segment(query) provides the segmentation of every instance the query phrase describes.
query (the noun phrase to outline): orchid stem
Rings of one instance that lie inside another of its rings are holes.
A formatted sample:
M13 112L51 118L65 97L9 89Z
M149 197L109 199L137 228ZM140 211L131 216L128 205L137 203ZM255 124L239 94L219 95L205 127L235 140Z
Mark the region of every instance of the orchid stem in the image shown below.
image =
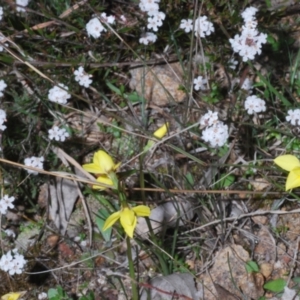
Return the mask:
M126 239L127 245L127 253L129 265L129 271L131 279L132 293L132 300L139 300L138 289L135 276L134 263L133 263L131 247L130 239L127 235Z

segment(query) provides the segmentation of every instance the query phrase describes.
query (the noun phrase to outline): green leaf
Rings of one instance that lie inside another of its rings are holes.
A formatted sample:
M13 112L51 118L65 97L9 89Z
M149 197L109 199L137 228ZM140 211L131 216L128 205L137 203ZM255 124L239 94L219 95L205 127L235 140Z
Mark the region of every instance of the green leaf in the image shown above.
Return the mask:
M248 273L257 272L259 271L259 267L255 261L248 261L246 264L246 270Z
M283 291L285 286L286 286L286 281L280 278L278 279L267 282L264 286L264 289L268 290L272 292L279 292Z
M296 283L297 284L299 284L300 282L300 277L296 277L292 278L292 281Z
M107 230L103 231L103 227L106 219L107 219L110 214L109 213L106 209L99 209L98 214L98 215L96 218L96 223L98 227L98 228L101 233L103 237L106 242L109 242L111 237L112 228L108 228Z
M123 94L121 90L117 87L108 81L106 81L106 85L114 92L118 95L121 96L123 96Z
M51 288L48 290L48 298L51 300L58 300L59 298L58 292L57 289Z

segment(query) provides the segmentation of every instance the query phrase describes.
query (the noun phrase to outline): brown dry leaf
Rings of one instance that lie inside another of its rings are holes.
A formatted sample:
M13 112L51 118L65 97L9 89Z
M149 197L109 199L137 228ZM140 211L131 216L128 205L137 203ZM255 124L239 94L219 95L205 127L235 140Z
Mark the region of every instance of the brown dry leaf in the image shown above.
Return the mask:
M139 95L144 97L149 103L159 106L165 106L172 103L176 102L178 103L183 102L186 97L186 94L183 90L179 89L183 81L182 78L183 73L181 65L178 63L173 63L164 65L144 68L144 67L135 68L130 71L132 77L130 81L130 87L134 90L136 90Z
M257 178L253 181L251 181L251 185L253 186L255 191L261 191L270 186L270 184L266 179L262 178Z
M147 286L147 290L144 288L140 299L143 300L151 299L154 300L170 300L174 299L189 300L197 299L196 296L196 290L194 281L194 277L188 273L183 273L179 274L173 274L166 276L162 276L153 278ZM151 297L148 299L148 291Z

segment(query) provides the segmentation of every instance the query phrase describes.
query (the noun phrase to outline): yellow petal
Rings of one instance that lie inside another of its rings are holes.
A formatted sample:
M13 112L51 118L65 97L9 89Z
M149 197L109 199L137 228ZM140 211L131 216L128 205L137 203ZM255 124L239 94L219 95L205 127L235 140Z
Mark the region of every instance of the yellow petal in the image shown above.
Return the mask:
M133 210L132 210L127 207L124 207L122 211L120 216L120 220L121 224L125 231L127 235L131 238L133 238L133 233L136 226L137 220L136 216Z
M151 211L149 207L144 205L140 205L138 206L137 206L131 209L135 212L135 213L137 216L146 217L150 216Z
M96 180L100 183L101 183L112 186L113 188L113 182L110 178L105 175L102 175L98 176ZM95 189L103 190L107 188L106 187L98 185L93 185L92 188Z
M300 167L297 167L290 171L290 172L287 178L286 183L286 191L300 186Z
M97 165L93 163L89 163L91 164L85 164L82 166L84 170L85 170L90 173L101 174L103 174L103 169L101 168Z
M281 156L280 156L275 159L274 158L274 163L276 164L283 169L287 171L290 171L297 167L300 167L300 163L299 159L295 156L291 155L283 155Z
M13 292L6 294L1 297L1 300L15 300L19 299L22 296L26 294L26 291L22 291L24 292Z
M104 231L113 226L114 223L120 218L121 212L119 211L117 212L116 212L110 215L106 220L103 227L103 231Z
M113 170L114 170L115 165L112 158L106 152L102 150L100 150L94 154L93 162L101 168L101 172L98 173L102 174L106 174Z
M119 163L115 164L114 168L112 169L115 171L120 167L121 163L120 161Z
M157 130L154 132L153 136L157 138L161 138L160 139L165 136L168 130L169 125L168 122L166 123Z

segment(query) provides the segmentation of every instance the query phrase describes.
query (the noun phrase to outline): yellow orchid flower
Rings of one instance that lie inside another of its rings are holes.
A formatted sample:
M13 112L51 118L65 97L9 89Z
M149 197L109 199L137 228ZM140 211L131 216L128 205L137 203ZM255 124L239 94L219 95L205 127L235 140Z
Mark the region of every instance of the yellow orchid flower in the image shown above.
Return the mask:
M21 297L26 294L26 291L21 291L23 292L13 292L6 294L1 297L1 300L16 300L20 298Z
M116 171L120 165L122 163L115 164L111 156L108 155L105 151L101 150L98 150L94 155L93 159L93 163L87 164L85 164L82 166L84 170L91 173L105 175L103 174L108 174L112 171Z
M274 159L274 163L283 169L289 172L289 174L286 181L286 185L285 187L286 191L300 186L300 162L298 158L292 155L283 155Z
M153 136L159 139L163 138L166 134L168 130L169 126L169 124L168 122L166 123L154 132ZM155 143L155 141L153 140L149 140L145 146L143 151L145 152L149 151L149 150Z
M167 132L169 127L169 123L168 122L166 123L154 132L153 136L160 139L165 136Z
M130 238L133 238L133 233L137 223L137 216L146 217L150 216L150 208L144 205L140 205L132 208L128 207L123 207L122 210L114 213L107 218L104 224L103 231L104 231L111 227L114 223L120 219L120 222L126 233Z
M96 182L97 180L100 184L101 183L108 185L111 185L109 186L114 187L113 181L106 175L101 175L97 177ZM98 185L94 185L93 184L92 189L104 190L108 187Z

